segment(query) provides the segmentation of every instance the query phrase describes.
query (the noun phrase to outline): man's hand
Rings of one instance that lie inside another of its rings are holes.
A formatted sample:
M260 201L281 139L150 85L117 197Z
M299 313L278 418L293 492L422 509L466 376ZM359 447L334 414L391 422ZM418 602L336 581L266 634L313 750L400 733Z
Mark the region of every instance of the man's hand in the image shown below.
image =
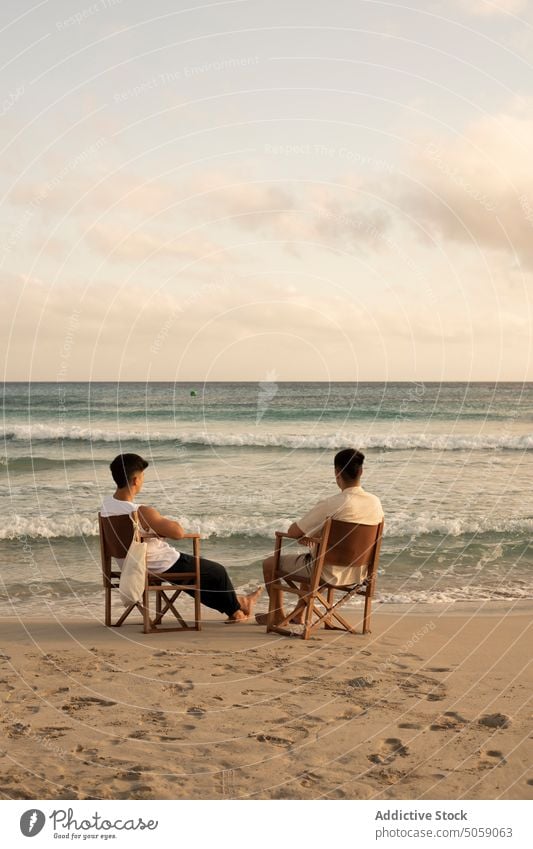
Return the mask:
M317 543L313 540L312 540L305 535L298 538L298 544L310 547L316 544Z
M290 526L287 533L290 537L298 540L305 536L304 532L300 528L297 523L293 522Z

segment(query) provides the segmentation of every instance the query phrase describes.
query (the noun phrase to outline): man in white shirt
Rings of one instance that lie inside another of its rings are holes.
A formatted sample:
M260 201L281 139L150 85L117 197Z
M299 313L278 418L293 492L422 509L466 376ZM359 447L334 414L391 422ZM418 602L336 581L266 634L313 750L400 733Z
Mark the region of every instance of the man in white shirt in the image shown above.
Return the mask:
M289 527L288 534L303 545L308 544L308 536L319 536L328 517L344 521L368 525L378 525L384 518L382 506L378 497L363 490L360 482L363 471L364 455L355 449L347 448L338 452L334 459L335 479L340 492L319 502L300 519ZM298 577L310 578L312 569L312 556L310 551L298 554L282 554L280 560L280 569L283 574ZM344 567L326 564L321 575L325 580L333 585L349 584L364 579L365 568L357 567L358 573L351 567ZM285 616L282 606L282 593L270 586L274 576L274 556L270 556L262 563L266 587L273 604L275 612L273 624L283 621ZM260 624L266 624L267 614L257 614L256 621ZM299 612L291 622L302 622Z
M177 550L166 542L166 538L176 540L182 539L186 532L178 522L164 517L153 507L137 505L134 500L144 484L144 471L150 464L137 454L127 453L116 456L109 467L116 485L115 494L105 497L101 511L102 516L130 514L137 511L140 523L145 532L141 535L147 543L147 566L151 573L163 575L167 572L177 573L194 571L194 558L188 554ZM201 603L226 615L228 624L249 620L262 587L247 596L237 596L227 572L221 564L204 558L200 558Z

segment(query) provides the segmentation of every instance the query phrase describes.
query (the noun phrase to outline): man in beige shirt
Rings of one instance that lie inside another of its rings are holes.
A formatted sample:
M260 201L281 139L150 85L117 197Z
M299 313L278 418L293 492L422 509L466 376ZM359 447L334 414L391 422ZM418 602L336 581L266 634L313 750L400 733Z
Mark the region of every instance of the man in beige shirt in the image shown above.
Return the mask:
M335 479L340 492L319 502L298 521L292 523L287 533L304 545L308 544L308 537L320 535L324 524L328 517L366 525L378 525L384 518L382 506L378 497L365 491L360 484L363 468L364 456L361 452L350 448L339 451L334 458ZM280 561L280 569L283 574L309 578L312 570L312 555L308 552L297 554L282 554ZM325 564L322 575L329 584L340 585L355 583L365 578L365 567L343 567ZM280 622L286 617L282 607L282 593L270 587L274 574L274 556L270 556L262 563L266 587L276 612L273 624ZM259 614L255 617L259 624L266 624L266 614Z

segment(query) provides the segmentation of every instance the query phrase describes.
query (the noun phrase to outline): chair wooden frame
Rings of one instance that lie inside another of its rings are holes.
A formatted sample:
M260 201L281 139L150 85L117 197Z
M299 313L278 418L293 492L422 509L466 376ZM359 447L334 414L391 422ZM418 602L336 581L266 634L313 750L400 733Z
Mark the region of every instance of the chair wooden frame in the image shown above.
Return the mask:
M112 557L124 557L133 538L134 530L132 518L137 522L137 514L103 517L98 512L101 561L105 601L104 617L105 625L109 627L120 627L134 610L138 610L143 618L143 633L163 633L172 631L201 630L200 567L200 534L186 534L183 539L192 539L195 562L195 571L184 573L167 573L164 577L147 569L142 601L128 606L116 621L112 619L112 592L119 589L120 569L112 569ZM183 591L194 591L195 620L193 625L188 624L176 606L176 600ZM180 624L173 627L160 625L166 613L171 613ZM155 596L155 613L152 617L150 606L151 596ZM179 583L170 582L170 578L179 579Z
M335 520L330 517L325 523L320 537L308 537L311 543L313 561L310 579L280 573L281 548L284 539L292 539L287 533L275 532L274 571L271 588L298 595L298 604L281 622L272 625L273 611L272 594L269 609L267 631L291 635L290 622L296 610L304 611L304 624L301 636L305 641L319 628L323 626L330 630L344 630L354 634L358 632L338 611L354 594L365 596L365 601L362 628L362 634L370 633L371 607L375 589L384 522L372 526ZM366 576L361 582L348 585L333 585L321 579L325 563L334 563L342 567L367 566ZM335 601L336 592L341 593L341 597Z

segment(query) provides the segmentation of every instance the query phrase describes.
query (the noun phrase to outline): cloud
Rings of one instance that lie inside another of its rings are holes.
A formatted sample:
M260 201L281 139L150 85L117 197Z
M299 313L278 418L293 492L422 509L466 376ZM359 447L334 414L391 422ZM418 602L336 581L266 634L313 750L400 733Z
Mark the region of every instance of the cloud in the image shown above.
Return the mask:
M290 189L267 182L244 181L236 175L216 171L203 174L188 183L187 190L193 197L192 206L198 218L203 221L221 217L237 229L259 232L269 239L282 241L289 252L298 252L297 243L304 242L350 249L357 245L370 244L379 249L376 239L390 227L390 217L383 209L369 204L368 198L361 193L357 195L358 184L353 188L353 174L336 188L309 182Z
M501 251L532 269L533 265L533 174L530 163L530 152L533 142L533 100L516 99L509 112L484 117L471 123L460 137L433 137L420 140L418 152L410 164L411 182L404 180L395 186L395 198L401 207L416 217L421 226L436 236L493 251Z

